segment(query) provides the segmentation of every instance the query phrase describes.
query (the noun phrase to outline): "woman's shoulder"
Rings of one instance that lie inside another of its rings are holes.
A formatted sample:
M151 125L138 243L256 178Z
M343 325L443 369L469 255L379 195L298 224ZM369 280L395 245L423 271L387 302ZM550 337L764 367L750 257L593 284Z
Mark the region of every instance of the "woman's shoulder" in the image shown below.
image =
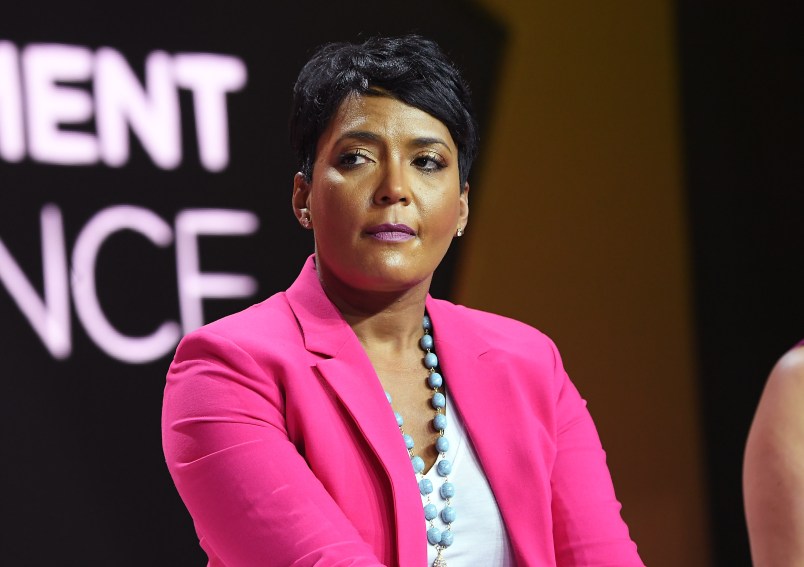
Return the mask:
M804 400L804 341L787 352L778 360L771 372L768 381L767 388L773 388L778 390L784 394L781 399L790 401L790 396L797 397Z
M236 345L240 348L247 351L259 344L265 345L280 342L287 342L288 338L298 335L298 325L285 297L285 292L279 292L238 312L222 317L188 333L182 340L179 348L188 343L198 343L221 342Z
M801 412L801 408L804 404L804 346L800 345L788 351L778 360L768 376L752 425L749 443L776 443L783 439L800 437L804 431L804 416ZM796 451L804 457L804 448L798 446Z
M752 556L756 565L801 565L804 558L804 550L800 536L804 527L804 505L799 498L804 485L804 417L800 409L804 406L804 345L799 344L781 357L770 372L750 429L744 454L743 489L747 523L750 539Z
M496 346L508 345L517 348L523 344L534 345L541 345L556 351L556 348L551 338L542 331L526 323L511 317L465 306L444 300L431 299L432 305L436 307L442 314L450 319L450 323L464 329L470 329L481 336L488 342Z

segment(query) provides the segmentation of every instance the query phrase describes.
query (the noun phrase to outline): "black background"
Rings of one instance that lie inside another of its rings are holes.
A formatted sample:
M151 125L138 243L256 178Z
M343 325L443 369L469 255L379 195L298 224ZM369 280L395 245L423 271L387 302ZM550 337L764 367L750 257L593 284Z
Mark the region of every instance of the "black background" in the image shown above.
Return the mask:
M748 430L764 381L778 357L804 337L804 79L804 11L798 2L701 2L682 0L677 6L685 137L686 179L693 244L697 330L715 564L725 566L750 565L741 493L742 456Z

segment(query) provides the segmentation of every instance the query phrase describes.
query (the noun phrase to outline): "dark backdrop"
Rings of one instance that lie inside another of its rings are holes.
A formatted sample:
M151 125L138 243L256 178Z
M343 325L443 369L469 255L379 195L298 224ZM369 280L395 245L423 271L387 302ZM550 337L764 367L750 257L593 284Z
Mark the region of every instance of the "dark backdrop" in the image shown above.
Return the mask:
M804 91L804 13L799 2L702 2L683 0L677 4L685 136L686 179L693 241L697 332L715 557L717 566L750 566L741 492L742 455L750 422L766 378L777 357L804 337Z

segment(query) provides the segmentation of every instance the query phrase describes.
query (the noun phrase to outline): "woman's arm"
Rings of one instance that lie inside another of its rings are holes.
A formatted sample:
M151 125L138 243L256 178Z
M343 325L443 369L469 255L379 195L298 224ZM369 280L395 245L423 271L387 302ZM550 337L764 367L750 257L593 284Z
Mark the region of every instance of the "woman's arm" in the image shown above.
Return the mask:
M168 376L163 409L163 445L169 469L179 492L195 523L205 549L218 557L212 563L228 567L333 565L380 567L380 562L311 471L287 435L284 418L284 398L280 385L242 349L226 339L202 330L188 337L180 345Z
M786 567L804 564L804 346L799 346L783 356L772 370L758 406L747 441L744 464L743 485L745 508L753 561L756 567Z
M616 565L620 567L644 567L635 545L629 535L628 529L620 514L621 506L615 495L603 448L586 404L564 371L556 351L557 371L560 388L557 405L556 458L551 479L553 498L554 542L558 567L606 567Z

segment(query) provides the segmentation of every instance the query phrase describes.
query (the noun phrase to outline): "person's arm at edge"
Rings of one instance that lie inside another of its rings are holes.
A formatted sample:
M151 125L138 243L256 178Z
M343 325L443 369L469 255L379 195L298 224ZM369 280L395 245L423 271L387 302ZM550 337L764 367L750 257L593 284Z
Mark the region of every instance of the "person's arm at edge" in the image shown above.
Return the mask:
M743 485L746 517L753 561L756 567L787 567L804 564L804 440L804 346L798 346L782 356L769 375L748 436L744 460Z
M616 565L620 567L644 567L627 527L620 514L621 506L616 497L604 450L586 404L564 370L557 349L552 345L556 362L556 377L559 389L557 408L557 453L551 482L553 487L554 532L557 567L595 567Z

